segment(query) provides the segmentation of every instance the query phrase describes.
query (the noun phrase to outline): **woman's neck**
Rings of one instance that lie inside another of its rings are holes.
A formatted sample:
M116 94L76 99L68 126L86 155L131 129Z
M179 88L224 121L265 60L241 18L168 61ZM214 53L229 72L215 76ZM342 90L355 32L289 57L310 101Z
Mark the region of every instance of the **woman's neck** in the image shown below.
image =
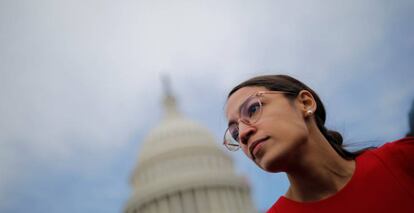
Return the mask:
M285 195L288 198L296 201L303 202L317 201L328 197L334 194L343 188L351 178L355 170L355 160L345 160L334 150L326 139L320 134L315 137L311 137L301 151L301 155L294 165L295 166L290 166L289 171L286 171L291 185Z

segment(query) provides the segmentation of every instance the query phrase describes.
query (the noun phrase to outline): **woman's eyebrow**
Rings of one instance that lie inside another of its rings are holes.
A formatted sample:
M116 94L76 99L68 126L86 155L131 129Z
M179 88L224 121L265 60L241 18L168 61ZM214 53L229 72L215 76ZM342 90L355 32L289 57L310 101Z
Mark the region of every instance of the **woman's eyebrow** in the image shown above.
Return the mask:
M237 123L237 122L233 120L229 120L228 125L228 127L232 125Z
M253 95L250 95L246 98L244 100L240 106L238 106L238 110L237 111L239 116L240 116L242 107L247 104L247 101L255 94L251 94ZM235 123L237 123L236 121L231 119L230 121L229 119L228 126L229 126Z

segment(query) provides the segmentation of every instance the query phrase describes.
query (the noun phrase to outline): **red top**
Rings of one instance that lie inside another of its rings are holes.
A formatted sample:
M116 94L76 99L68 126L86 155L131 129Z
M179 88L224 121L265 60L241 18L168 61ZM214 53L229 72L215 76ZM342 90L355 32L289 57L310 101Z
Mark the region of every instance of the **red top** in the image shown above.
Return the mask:
M329 213L333 212L338 213L344 212L351 213L367 212L386 213L392 212L405 213L414 213L414 137L407 137L394 142L388 143L376 149L367 151L356 158L356 169L350 181L339 191L335 194L323 200L312 202L297 202L282 196L277 201L266 213L275 213L286 212L290 213L301 212L308 212Z

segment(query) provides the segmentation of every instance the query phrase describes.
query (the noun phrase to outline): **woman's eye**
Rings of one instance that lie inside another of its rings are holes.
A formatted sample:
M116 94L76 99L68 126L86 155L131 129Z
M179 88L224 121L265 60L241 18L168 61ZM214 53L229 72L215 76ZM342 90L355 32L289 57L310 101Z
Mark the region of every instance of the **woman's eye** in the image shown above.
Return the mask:
M260 105L257 101L256 103L254 103L248 107L248 115L249 117L253 117L255 114L256 113L259 111Z
M239 138L239 134L238 130L235 130L231 133L234 140L238 141Z
M233 138L234 140L238 141L239 133L238 126L237 124L233 124L229 126L229 130L228 130Z

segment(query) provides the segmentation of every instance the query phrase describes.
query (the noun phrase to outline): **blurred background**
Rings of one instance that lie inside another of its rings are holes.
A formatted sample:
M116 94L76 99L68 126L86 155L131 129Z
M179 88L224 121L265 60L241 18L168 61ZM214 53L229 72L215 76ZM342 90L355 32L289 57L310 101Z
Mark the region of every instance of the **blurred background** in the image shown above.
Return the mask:
M129 179L138 157L140 146L150 130L157 125L163 114L161 74L171 78L171 87L183 114L208 128L220 143L225 127L224 108L227 92L238 83L258 74L289 74L303 81L318 92L327 109L327 127L341 132L351 149L369 145L378 145L403 137L408 131L408 115L414 96L414 0L390 1L279 1L215 0L207 1L123 0L119 1L99 0L0 0L0 212L69 212L121 212L131 192ZM240 153L229 153L235 161L238 173L247 176L252 189L254 205L263 212L287 190L288 184L284 174L270 174L263 172Z

